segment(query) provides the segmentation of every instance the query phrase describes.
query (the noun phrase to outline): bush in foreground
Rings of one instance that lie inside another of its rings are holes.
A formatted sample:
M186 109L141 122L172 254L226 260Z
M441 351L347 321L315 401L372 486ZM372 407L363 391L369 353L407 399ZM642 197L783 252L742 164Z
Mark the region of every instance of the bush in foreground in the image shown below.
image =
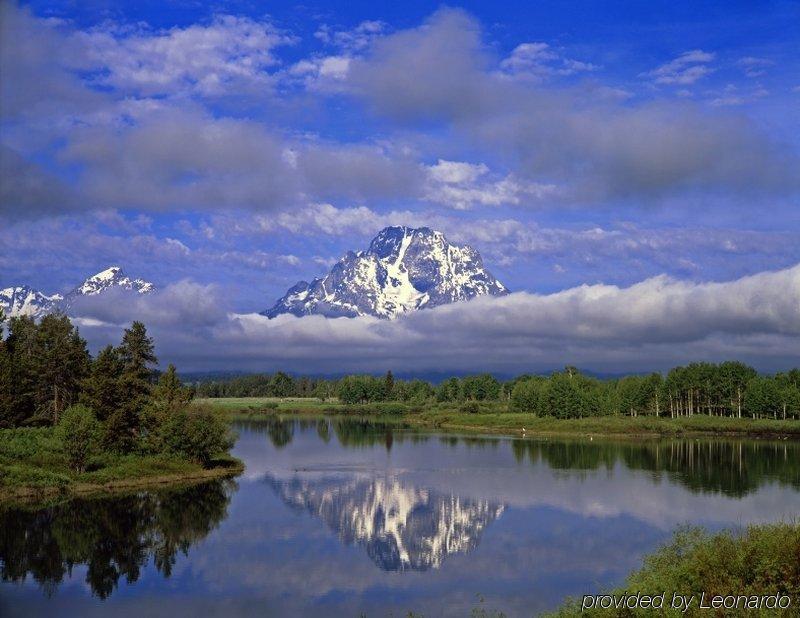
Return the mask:
M226 423L220 416L208 411L180 411L170 415L162 426L163 443L167 451L186 457L207 467L215 455L229 450L233 445L234 440Z
M644 559L643 567L630 576L625 586L610 594L660 594L665 591L669 600L673 593L699 596L687 612L666 609L659 615L676 616L715 615L751 615L755 616L796 615L800 601L800 522L752 526L742 533L723 532L711 535L699 528L682 528L675 535L671 542ZM783 613L775 609L768 609L745 611L725 610L724 614L698 608L701 591L709 599L713 596L750 596L781 595L791 598L791 607ZM613 609L581 611L581 600L575 600L566 604L555 616L587 615L592 616L638 616L653 615L653 609Z
M61 448L67 459L69 467L78 472L83 472L89 459L96 449L100 428L92 410L82 405L74 405L65 410L56 428L56 433L61 444Z

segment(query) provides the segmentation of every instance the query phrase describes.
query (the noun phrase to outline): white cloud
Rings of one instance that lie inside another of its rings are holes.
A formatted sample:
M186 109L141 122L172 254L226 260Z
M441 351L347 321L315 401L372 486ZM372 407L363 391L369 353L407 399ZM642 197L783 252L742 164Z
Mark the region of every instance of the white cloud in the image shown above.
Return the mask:
M279 31L269 23L228 15L218 15L207 25L194 24L184 28L176 27L167 30L155 31L145 28L109 28L108 24L86 32L77 32L75 36L84 44L94 65L105 72L95 79L101 83L124 90L150 96L191 92L206 96L218 96L241 90L251 91L268 86L271 81L267 70L279 63L273 52L276 47L294 42L291 37Z
M773 66L775 62L768 59L750 56L748 56L740 59L737 64L743 71L747 77L755 78L764 75L768 67Z
M715 54L698 50L693 50L684 53L673 60L658 67L645 75L651 77L656 84L689 86L716 70L708 64L715 59Z
M507 58L501 61L500 66L505 74L516 77L525 77L540 79L551 76L566 76L581 72L590 72L600 69L597 65L564 57L545 42L530 42L518 45Z
M88 309L86 316L119 324L127 319L144 319L155 335L158 351L165 360L177 362L185 370L218 367L267 370L280 368L308 372L374 371L386 367L406 371L517 371L554 369L568 362L599 371L643 370L642 359L647 359L647 368L663 368L687 360L737 358L760 365L798 363L800 357L800 265L783 271L767 272L724 283L693 283L658 276L626 288L606 285L585 285L549 295L518 293L499 298L485 297L421 311L391 322L370 318L279 317L271 321L257 315L224 314L210 289L185 282L156 295L139 299L134 307L123 303L102 303L99 310ZM111 332L86 326L82 332L98 345Z
M528 182L510 175L497 179L485 179L489 175L489 169L484 163L476 164L462 162L441 160L427 168L429 181L425 196L426 200L460 210L466 210L478 205L485 206L519 205L525 201L535 203L547 198L555 198L558 193L556 185Z
M352 29L348 30L338 30L328 25L324 24L315 32L314 36L319 40L325 44L335 46L343 50L350 51L359 51L367 48L375 37L384 33L386 29L386 24L380 21L372 20L368 20L362 22Z

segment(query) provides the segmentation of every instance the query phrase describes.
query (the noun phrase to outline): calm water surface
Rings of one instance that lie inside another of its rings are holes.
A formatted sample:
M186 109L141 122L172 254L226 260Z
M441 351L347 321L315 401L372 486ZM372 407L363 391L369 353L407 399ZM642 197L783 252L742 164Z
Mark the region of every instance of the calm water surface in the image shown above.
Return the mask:
M420 433L355 420L287 420L236 425L240 437L233 453L246 462L246 472L234 481L216 482L184 489L105 499L76 500L42 510L0 510L0 616L314 616L403 615L412 610L430 616L469 614L482 597L485 608L525 617L559 605L563 598L615 586L680 524L699 524L714 529L800 516L800 446L791 442L680 440L641 443L483 438Z

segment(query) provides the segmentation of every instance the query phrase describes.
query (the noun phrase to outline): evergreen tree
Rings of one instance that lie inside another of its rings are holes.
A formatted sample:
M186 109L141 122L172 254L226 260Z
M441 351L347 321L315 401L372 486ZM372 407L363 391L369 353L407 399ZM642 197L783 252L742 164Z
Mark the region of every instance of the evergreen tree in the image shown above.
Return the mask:
M93 410L98 420L104 421L121 407L123 394L121 388L121 381L123 369L123 365L119 350L110 345L100 351L97 357L91 364L89 375L82 383L81 402Z
M10 355L10 351L3 336L4 332L5 315L2 309L0 309L0 428L7 427L14 427L17 423L15 417L13 389L12 361Z
M120 379L121 406L107 419L105 441L107 446L126 452L133 450L141 429L141 413L150 400L154 370L151 366L157 364L153 341L147 334L145 326L141 322L135 321L130 328L125 330L118 352L122 363L122 373Z
M37 415L57 424L64 409L77 402L80 384L88 372L90 358L86 346L86 341L81 338L77 330L65 314L52 314L44 317L36 329L37 339L36 356L34 360L35 382L35 401Z
M153 390L153 401L168 414L172 413L184 407L190 402L193 397L193 393L192 389L185 387L182 383L177 375L176 369L173 364L169 364L167 370L160 376L157 384Z
M394 388L394 378L391 370L388 370L385 377L385 392L387 398L391 399L393 394Z

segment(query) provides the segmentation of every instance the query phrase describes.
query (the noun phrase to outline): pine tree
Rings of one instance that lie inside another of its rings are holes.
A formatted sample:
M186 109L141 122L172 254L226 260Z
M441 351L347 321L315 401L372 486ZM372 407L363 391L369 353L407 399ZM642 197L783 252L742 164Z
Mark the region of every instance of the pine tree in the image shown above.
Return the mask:
M191 388L184 387L177 375L175 365L169 364L167 370L160 376L157 384L153 391L153 398L156 404L160 407L168 414L180 409L190 402L193 397L193 392Z
M122 404L121 380L123 369L123 365L119 350L110 345L101 350L91 365L89 376L82 382L81 402L92 409L99 421L106 421Z
M0 308L0 428L15 426L15 422L13 389L12 363L10 355L10 351L3 337L4 331L4 325L6 320L4 312Z
M141 427L141 412L150 401L153 373L152 365L157 364L153 341L147 334L145 325L135 320L130 328L125 330L121 344L118 350L122 365L122 373L120 379L121 407L110 416L106 425L105 444L125 453L133 449L139 436Z
M52 314L44 317L36 329L37 338L36 357L33 364L35 375L35 400L37 416L48 419L57 425L61 412L77 401L80 384L88 372L90 358L86 346L86 341L81 338L77 330L71 323L68 317L62 314Z
M385 381L385 393L387 399L391 399L393 394L394 386L394 378L391 370L386 372Z

